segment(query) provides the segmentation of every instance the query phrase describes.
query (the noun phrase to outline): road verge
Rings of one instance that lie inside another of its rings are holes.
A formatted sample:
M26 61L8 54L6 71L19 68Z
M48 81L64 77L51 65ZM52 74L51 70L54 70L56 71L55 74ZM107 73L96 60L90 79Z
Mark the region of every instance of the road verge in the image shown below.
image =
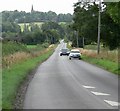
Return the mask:
M26 60L19 63L14 64L9 68L7 68L3 69L2 78L3 82L2 80L2 108L5 109L20 109L22 108L23 98L24 100L24 95L30 80L31 80L34 75L35 70L34 70L38 65L39 64L41 63L50 57L54 51L55 45L54 47L50 47L46 49L45 48L42 54L41 52L39 56L32 57L34 58L29 58Z
M100 51L102 52L98 55L96 51L94 50L79 49L80 51L81 53L82 51L82 59L85 61L98 66L99 67L104 69L115 74L119 75L120 70L118 66L118 55L113 53L114 52L110 53L112 52L107 53L109 52Z

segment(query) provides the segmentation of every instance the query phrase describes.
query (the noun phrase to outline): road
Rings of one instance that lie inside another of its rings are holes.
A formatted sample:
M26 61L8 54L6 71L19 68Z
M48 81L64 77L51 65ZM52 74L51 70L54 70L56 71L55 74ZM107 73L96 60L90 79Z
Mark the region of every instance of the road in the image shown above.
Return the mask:
M118 107L118 77L115 75L102 69L90 64L85 62L81 60L69 60L67 56L59 56L59 52L61 48L67 46L62 42L60 43L56 49L52 56L46 61L39 66L34 77L30 83L28 87L24 102L24 109L117 109Z

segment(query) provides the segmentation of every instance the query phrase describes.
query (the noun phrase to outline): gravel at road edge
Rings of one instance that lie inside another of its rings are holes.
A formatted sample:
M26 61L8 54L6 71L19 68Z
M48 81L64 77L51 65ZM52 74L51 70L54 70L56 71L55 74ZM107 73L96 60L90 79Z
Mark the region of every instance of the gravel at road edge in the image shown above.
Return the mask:
M36 70L38 67L38 65L34 70L30 71L29 72L29 73L25 79L23 81L18 89L18 91L17 91L15 100L13 104L13 108L16 109L23 109L23 105L25 97L26 92L29 84L33 77L34 77Z

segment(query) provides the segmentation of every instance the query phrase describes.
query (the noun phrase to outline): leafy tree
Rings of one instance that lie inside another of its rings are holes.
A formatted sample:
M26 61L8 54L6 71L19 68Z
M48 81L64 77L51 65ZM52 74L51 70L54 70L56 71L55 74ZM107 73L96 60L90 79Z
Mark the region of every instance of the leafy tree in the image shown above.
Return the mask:
M80 41L80 37L85 37L87 43L96 42L97 42L98 24L98 5L96 3L90 4L91 3L86 3L82 2L84 3L77 3L75 4L74 15L74 19L73 17L74 22L72 26L73 29L77 31L79 31L79 43ZM119 18L120 18L119 11L118 11L120 8L120 4L119 2L117 3L105 3L106 7L102 8L101 13L101 43L105 44L104 45L104 46L108 46L111 50L117 48L119 46L120 38L120 33L118 29L120 29L120 25ZM73 41L76 46L76 44L75 39L74 37ZM103 6L103 4L101 5Z
M20 32L20 26L12 22L2 22L2 32L9 32L7 31L18 33L16 32Z
M81 41L82 37L85 37L87 41L87 43L89 42L90 44L90 40L92 43L92 41L96 42L97 40L97 23L98 25L97 21L98 23L97 17L98 19L98 7L95 3L93 4L85 3L87 4L82 4L82 6L79 5L81 4L75 4L74 15L74 19L73 17L74 22L72 26L73 29L79 32L79 41L80 43L78 44L81 44Z
M41 29L44 31L51 30L53 29L58 31L60 35L60 38L63 38L65 33L64 34L64 30L58 23L52 22L47 22L43 24Z
M120 42L120 34L119 30L120 28L120 24L118 24L112 19L108 13L106 13L106 11L102 14L102 18L101 33L101 38L104 45L109 47L110 49L111 50L112 50L118 47Z
M59 14L57 18L57 22L71 22L72 20L72 15L68 13L69 14Z
M120 12L119 14L120 6L120 1L118 2L112 2L106 3L106 8L107 12L113 20L115 22L120 24Z

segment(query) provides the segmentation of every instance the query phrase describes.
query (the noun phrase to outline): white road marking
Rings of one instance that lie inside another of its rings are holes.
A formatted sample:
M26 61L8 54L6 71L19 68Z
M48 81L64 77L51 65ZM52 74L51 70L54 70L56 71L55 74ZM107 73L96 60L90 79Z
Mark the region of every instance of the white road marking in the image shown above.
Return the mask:
M104 95L102 96L107 95L105 96L109 95L111 94L108 94L99 92L95 92L91 91L91 93L93 93L95 95Z
M94 88L96 87L89 86L85 86L83 85L84 88Z
M113 101L104 100L105 102L112 106L119 106L120 104L120 103Z

